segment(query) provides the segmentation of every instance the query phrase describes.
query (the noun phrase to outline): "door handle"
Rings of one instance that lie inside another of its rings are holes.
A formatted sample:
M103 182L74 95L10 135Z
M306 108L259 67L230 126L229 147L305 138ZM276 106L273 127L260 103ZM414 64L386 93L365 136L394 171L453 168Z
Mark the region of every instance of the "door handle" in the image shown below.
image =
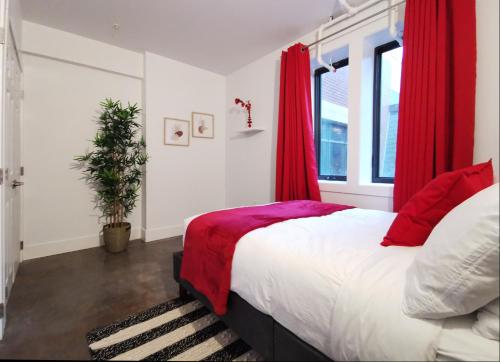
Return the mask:
M15 180L12 183L12 188L15 189L17 187L24 185L24 182L19 181Z

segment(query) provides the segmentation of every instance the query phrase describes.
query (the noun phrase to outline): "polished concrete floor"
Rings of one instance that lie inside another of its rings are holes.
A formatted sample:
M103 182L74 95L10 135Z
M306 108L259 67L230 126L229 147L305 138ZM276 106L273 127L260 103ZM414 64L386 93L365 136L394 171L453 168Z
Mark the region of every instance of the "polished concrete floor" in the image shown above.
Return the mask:
M133 241L126 252L114 255L108 253L102 248L96 248L26 261L21 264L7 306L7 322L4 339L0 343L0 359L90 359L86 342L86 333L96 327L106 325L178 296L178 287L173 278L172 253L182 249L180 237L145 244L140 241Z

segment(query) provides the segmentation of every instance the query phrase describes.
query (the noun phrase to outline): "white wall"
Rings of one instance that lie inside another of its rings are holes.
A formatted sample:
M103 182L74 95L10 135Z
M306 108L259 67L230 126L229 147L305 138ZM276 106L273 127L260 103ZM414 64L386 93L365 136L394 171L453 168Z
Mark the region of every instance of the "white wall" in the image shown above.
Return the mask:
M276 94L279 94L279 58L273 53L233 73L227 77L227 104L226 111L227 117L226 174L227 179L226 194L228 207L264 203L274 200L274 192L275 188L274 173L276 158L275 152L277 135L277 127L278 107ZM252 114L253 128L264 128L264 132L256 133L241 133L247 126L247 115L240 106L235 105L234 101L236 97L252 101Z
M228 206L233 206L274 201L276 136L279 90L280 55L282 49L286 49L288 45L284 46L231 74L227 78L228 139L227 148L227 189L226 194ZM367 148L367 142L361 142L363 134L371 135L371 122L366 122L366 111L372 112L362 97L366 97L366 88L371 89L372 85L361 81L361 74L371 71L365 69L366 57L372 56L375 43L371 44L370 35L375 34L380 42L389 41L387 29L388 23L387 17L382 16L342 36L326 42L323 48L325 53L331 52L334 61L349 55L349 108L348 121L349 125L348 176L348 182L319 182L323 201L349 204L369 208L388 209L392 208L392 187L385 185L372 185L364 176L359 160ZM245 118L234 106L234 97L251 100L253 105L252 109L255 126L265 128L265 132L250 136L242 136L238 134L238 128L243 128ZM315 32L296 40L306 44L315 40ZM376 5L371 11L380 10ZM315 57L315 52L311 51L311 58Z
M23 39L22 48L24 53L33 54L61 60L71 63L108 71L139 78L143 78L143 56L142 54L66 32L37 24L26 21L23 21Z
M276 131L277 123L277 108L279 93L279 62L281 51L289 46L288 44L229 75L227 81L228 136L227 147L227 206L234 206L274 200ZM350 204L360 207L387 210L392 210L392 185L370 184L371 162L373 47L389 41L386 16L380 16L325 43L324 53L332 52L334 61L344 56L347 47L350 70L349 85L348 182L320 181L320 187L323 201ZM480 162L493 157L495 164L495 172L498 176L499 126L498 101L499 97L498 84L498 8L499 2L495 0L477 0L478 59L477 102L475 161ZM233 106L235 97L252 100L255 125L267 129L264 133L248 137L238 135L236 129L244 127L244 117ZM315 32L296 40L306 44L315 40ZM311 58L316 57L313 49Z
M146 144L151 158L147 165L146 180L146 221L145 240L150 241L182 234L183 218L199 213L225 207L225 142L226 138L225 109L225 77L176 61L150 53L146 53L145 60ZM164 117L190 120L192 111L215 114L215 139L191 138L189 147L163 145Z
M499 125L500 121L499 106L499 100L500 96L499 89L499 25L500 21L499 17L500 11L499 9L500 1L496 0L477 0L476 4L477 28L477 73L475 143L474 162L483 162L493 157L494 168L497 181L499 173Z
M106 96L141 104L148 152L151 157L147 166L145 183L149 192L145 192L135 211L129 219L133 227L133 238L142 237L147 241L155 240L181 234L183 219L194 214L225 207L225 77L149 53L144 55L29 22L23 22L23 50L25 66L25 90L24 165L26 170L24 230L25 246L23 257L27 259L81 249L99 245L98 211L93 209L92 192L81 178L80 172L72 168L74 156L85 151L96 130L94 119L100 101ZM215 139L192 138L190 147L163 146L163 117L171 117L190 120L192 111L215 114Z
M24 202L24 259L33 258L91 247L99 245L98 211L94 209L93 194L85 183L79 170L74 169L73 157L87 150L97 128L95 121L100 101L107 97L142 105L142 80L135 76L142 74L142 55L88 40L71 34L25 22L23 26L24 76L25 91L24 106L23 150L25 171ZM132 238L140 238L141 220L141 205L139 201L136 211L129 217L133 230ZM40 47L40 42L51 44L59 42L65 46L60 48ZM95 52L109 56L108 62L96 62ZM74 54L80 54L78 59Z

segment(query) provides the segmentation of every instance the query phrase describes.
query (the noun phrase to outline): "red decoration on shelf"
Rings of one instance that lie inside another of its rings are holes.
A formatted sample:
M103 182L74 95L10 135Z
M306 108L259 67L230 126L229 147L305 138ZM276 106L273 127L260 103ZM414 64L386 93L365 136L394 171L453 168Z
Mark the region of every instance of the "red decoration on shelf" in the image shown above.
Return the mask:
M247 102L242 101L240 98L235 98L235 104L240 104L242 108L246 109L246 110L248 113L248 119L247 124L248 122L248 128L250 128L252 127L251 110L251 103L249 99Z

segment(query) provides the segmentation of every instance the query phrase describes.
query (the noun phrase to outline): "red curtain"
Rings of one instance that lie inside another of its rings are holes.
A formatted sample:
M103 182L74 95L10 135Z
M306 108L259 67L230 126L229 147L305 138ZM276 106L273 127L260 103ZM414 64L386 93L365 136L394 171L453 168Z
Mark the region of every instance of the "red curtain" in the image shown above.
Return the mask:
M475 103L476 57L476 31L475 0L407 0L406 5L404 33L404 46L400 101L395 178L394 187L394 211L398 211L408 199L438 174L471 165L473 160Z
M303 45L299 43L282 52L281 61L279 111L277 150L276 177L276 188L275 197L276 201L282 201L306 199L320 201L321 199L318 182L312 121L311 98L310 58L308 49L302 51Z

